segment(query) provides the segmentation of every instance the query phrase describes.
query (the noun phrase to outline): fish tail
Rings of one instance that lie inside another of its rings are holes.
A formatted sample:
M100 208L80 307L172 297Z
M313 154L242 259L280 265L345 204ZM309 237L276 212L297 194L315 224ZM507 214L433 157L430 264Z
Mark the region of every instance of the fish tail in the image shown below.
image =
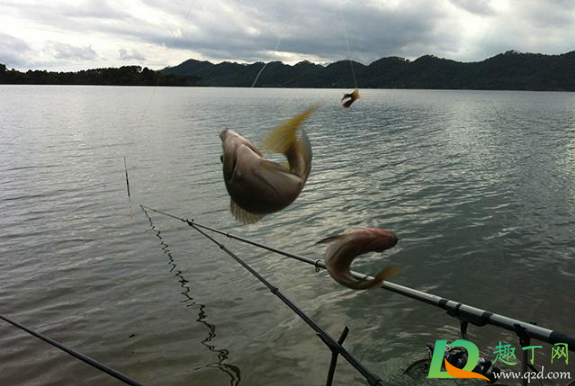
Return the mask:
M230 210L233 215L235 219L245 224L252 224L257 222L262 219L266 215L252 213L245 210L238 205L232 199L230 202Z
M375 288L380 287L383 281L397 276L401 274L401 268L398 266L391 266L384 269L377 274L374 279L370 280L361 280L356 282L353 289L363 290Z
M276 128L265 137L262 144L262 148L266 150L278 153L286 154L291 146L295 141L297 137L296 136L297 131L303 122L307 119L318 109L319 105L314 105L307 109Z

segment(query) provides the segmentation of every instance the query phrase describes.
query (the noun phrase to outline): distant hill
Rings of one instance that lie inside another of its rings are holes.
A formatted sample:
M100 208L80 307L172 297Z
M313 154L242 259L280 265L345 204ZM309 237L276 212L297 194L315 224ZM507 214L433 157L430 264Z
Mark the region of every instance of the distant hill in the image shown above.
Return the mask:
M481 61L467 63L444 59L429 55L423 56L413 61L397 57L382 58L366 66L357 62L352 62L359 88L457 89L524 90L575 91L575 51L559 55L547 55L509 51ZM353 88L353 79L349 61L340 61L324 66L305 61L292 66L277 62L269 62L257 81L257 87L337 88ZM161 74L191 77L198 86L211 86L250 87L264 63L245 64L224 62L218 64L190 59L177 66L161 70Z
M352 62L359 88L454 89L512 90L575 91L575 51L558 55L547 55L509 51L479 62L459 62L427 55L412 61L398 57L383 58L366 65L356 62ZM262 62L247 64L224 62L218 64L190 59L176 66L157 71L137 66L125 66L118 68L102 68L74 72L20 71L6 69L6 65L0 64L0 84L124 85L173 86L213 86L250 87L264 66ZM305 61L292 65L287 65L281 62L268 62L258 81L256 87L339 88L353 88L353 78L349 61L338 61L325 66Z

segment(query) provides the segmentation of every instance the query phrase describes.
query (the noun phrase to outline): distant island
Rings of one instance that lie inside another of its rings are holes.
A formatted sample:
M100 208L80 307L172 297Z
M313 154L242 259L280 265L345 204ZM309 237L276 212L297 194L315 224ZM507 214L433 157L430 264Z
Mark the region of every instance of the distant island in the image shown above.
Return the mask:
M507 90L575 91L575 51L558 55L549 55L509 51L478 62L460 62L426 55L412 61L398 57L383 58L366 65L356 62L352 62L359 88L440 89ZM250 87L263 66L262 62L247 64L224 62L218 64L190 59L176 66L155 71L137 66L88 70L76 72L57 72L35 71L22 72L7 69L5 65L0 64L0 84L52 84L189 86ZM323 65L305 61L292 65L276 62L268 63L258 79L256 87L323 88L354 88L350 61L345 60Z

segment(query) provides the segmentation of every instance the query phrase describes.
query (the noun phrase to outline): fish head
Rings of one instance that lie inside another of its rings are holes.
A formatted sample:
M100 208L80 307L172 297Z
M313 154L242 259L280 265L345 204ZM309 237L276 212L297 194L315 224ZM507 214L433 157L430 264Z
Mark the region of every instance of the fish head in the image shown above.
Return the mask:
M223 165L224 178L227 179L231 178L236 162L236 155L238 144L240 140L241 136L234 131L226 128L219 135L222 142L222 154L220 158Z
M250 141L233 130L229 129L225 129L219 135L222 142L222 155L220 159L223 164L224 180L228 181L231 179L238 162L238 150L243 147L254 153L257 157L262 155L253 145Z
M227 128L220 132L219 136L222 142L224 142L228 135L230 135L233 133L237 134L232 130L228 128Z
M385 230L378 228L372 228L371 231L376 237L374 243L374 250L377 252L382 252L385 250L392 248L396 246L399 240L397 236L394 232Z

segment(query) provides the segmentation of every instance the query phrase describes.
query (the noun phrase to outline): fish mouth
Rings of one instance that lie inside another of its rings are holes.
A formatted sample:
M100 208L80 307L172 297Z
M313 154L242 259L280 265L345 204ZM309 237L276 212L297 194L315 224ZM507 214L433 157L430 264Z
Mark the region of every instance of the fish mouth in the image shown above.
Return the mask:
M231 129L227 128L220 132L219 136L222 142L224 142L227 137L228 133Z
M388 249L395 247L398 244L399 240L399 239L395 233L393 232L388 231L389 235L387 237L389 241L389 245L385 248Z
M386 250L394 247L398 244L399 240L398 236L394 232L381 229L377 229L375 230L371 231L379 237L377 243L379 247L377 251L382 252Z

